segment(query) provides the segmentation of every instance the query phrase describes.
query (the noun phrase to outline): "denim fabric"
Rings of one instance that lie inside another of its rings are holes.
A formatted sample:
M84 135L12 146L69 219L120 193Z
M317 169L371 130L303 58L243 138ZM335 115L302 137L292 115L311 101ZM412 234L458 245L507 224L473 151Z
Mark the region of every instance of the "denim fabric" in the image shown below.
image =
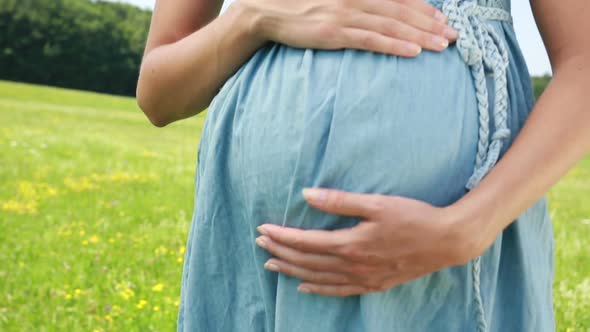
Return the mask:
M334 229L353 226L359 219L328 214L309 207L301 195L302 187L321 186L356 192L401 195L426 201L438 206L450 205L468 192L465 185L473 173L478 141L478 115L474 82L469 68L454 45L441 53L425 52L413 59L356 50L329 51L293 48L271 42L262 48L225 83L210 105L199 145L196 170L194 211L185 257L177 331L234 332L292 332L479 331L471 263L436 272L383 292L341 298L298 293L296 289L301 280L263 269L263 263L272 256L255 244L256 226L268 222L307 229ZM555 331L552 303L553 257L553 234L546 201L543 197L502 232L481 258L481 295L486 328L490 331ZM501 150L503 155L523 125L533 106L533 98L529 75L510 22L486 22L498 33L508 50L508 125L512 134ZM509 8L509 0L479 1L481 5ZM494 100L494 79L487 75L490 105ZM443 1L434 0L433 4L440 6Z

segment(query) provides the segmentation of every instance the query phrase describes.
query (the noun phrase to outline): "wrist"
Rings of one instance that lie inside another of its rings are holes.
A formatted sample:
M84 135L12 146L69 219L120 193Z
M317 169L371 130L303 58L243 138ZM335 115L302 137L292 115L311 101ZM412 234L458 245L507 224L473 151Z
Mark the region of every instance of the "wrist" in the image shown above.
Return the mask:
M499 232L493 225L494 216L472 202L468 202L462 199L455 203L446 207L442 208L442 221L447 229L449 236L450 243L453 249L451 255L456 264L463 264L483 254L495 240Z
M269 40L267 32L267 20L263 12L256 7L239 0L232 3L226 12L228 15L232 15L237 27L243 32L245 38L258 45L262 45Z

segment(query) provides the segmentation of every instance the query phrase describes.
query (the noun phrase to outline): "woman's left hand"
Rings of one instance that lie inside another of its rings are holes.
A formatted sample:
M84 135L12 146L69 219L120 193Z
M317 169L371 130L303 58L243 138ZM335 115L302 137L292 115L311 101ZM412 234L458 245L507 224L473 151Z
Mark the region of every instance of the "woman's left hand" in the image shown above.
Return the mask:
M463 264L478 256L493 242L494 236L487 235L475 222L463 222L457 213L447 208L435 207L422 201L396 196L351 193L337 190L315 188L304 190L304 197L311 206L329 213L363 218L355 227L335 230L304 230L265 223L257 228L262 235L255 242L275 256L266 262L265 268L301 279L303 283L299 285L298 291L335 296L347 296L386 290L403 283L450 266Z

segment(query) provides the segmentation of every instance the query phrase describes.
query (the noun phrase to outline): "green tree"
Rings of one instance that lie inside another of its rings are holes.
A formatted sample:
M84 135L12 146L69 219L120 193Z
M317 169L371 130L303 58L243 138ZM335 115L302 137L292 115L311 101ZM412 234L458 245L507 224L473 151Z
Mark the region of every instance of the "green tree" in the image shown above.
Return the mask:
M136 81L151 16L151 12L126 4L84 0L0 0L0 46L0 78L5 79L132 96L135 92Z

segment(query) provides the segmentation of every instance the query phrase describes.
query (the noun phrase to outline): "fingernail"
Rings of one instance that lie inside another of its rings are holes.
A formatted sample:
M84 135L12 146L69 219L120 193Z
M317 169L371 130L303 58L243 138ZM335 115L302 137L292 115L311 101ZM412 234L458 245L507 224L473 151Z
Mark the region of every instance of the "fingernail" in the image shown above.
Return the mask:
M263 248L266 248L267 247L266 243L262 238L258 237L255 242L256 242L257 245Z
M457 31L450 27L445 27L443 34L447 39L453 40L458 38L458 34Z
M264 235L268 235L268 231L264 228L266 227L261 226L258 226L257 229L258 232Z
M303 195L306 200L311 201L315 203L320 204L324 202L326 198L327 194L324 190L319 189L315 188L304 188L302 192Z
M441 12L440 11L436 11L434 16L435 18L436 19L442 22L446 22L447 21L447 17Z
M432 39L433 43L434 43L439 46L445 48L448 46L449 42L446 38L444 38L437 36L433 36Z
M421 53L422 49L419 45L411 43L406 43L406 47L409 52L414 55L417 55Z
M298 291L302 293L310 293L309 287L308 289L306 286L300 286L302 285L298 286Z
M267 262L264 264L264 268L265 268L272 271L279 272L279 267L278 265L271 263Z

